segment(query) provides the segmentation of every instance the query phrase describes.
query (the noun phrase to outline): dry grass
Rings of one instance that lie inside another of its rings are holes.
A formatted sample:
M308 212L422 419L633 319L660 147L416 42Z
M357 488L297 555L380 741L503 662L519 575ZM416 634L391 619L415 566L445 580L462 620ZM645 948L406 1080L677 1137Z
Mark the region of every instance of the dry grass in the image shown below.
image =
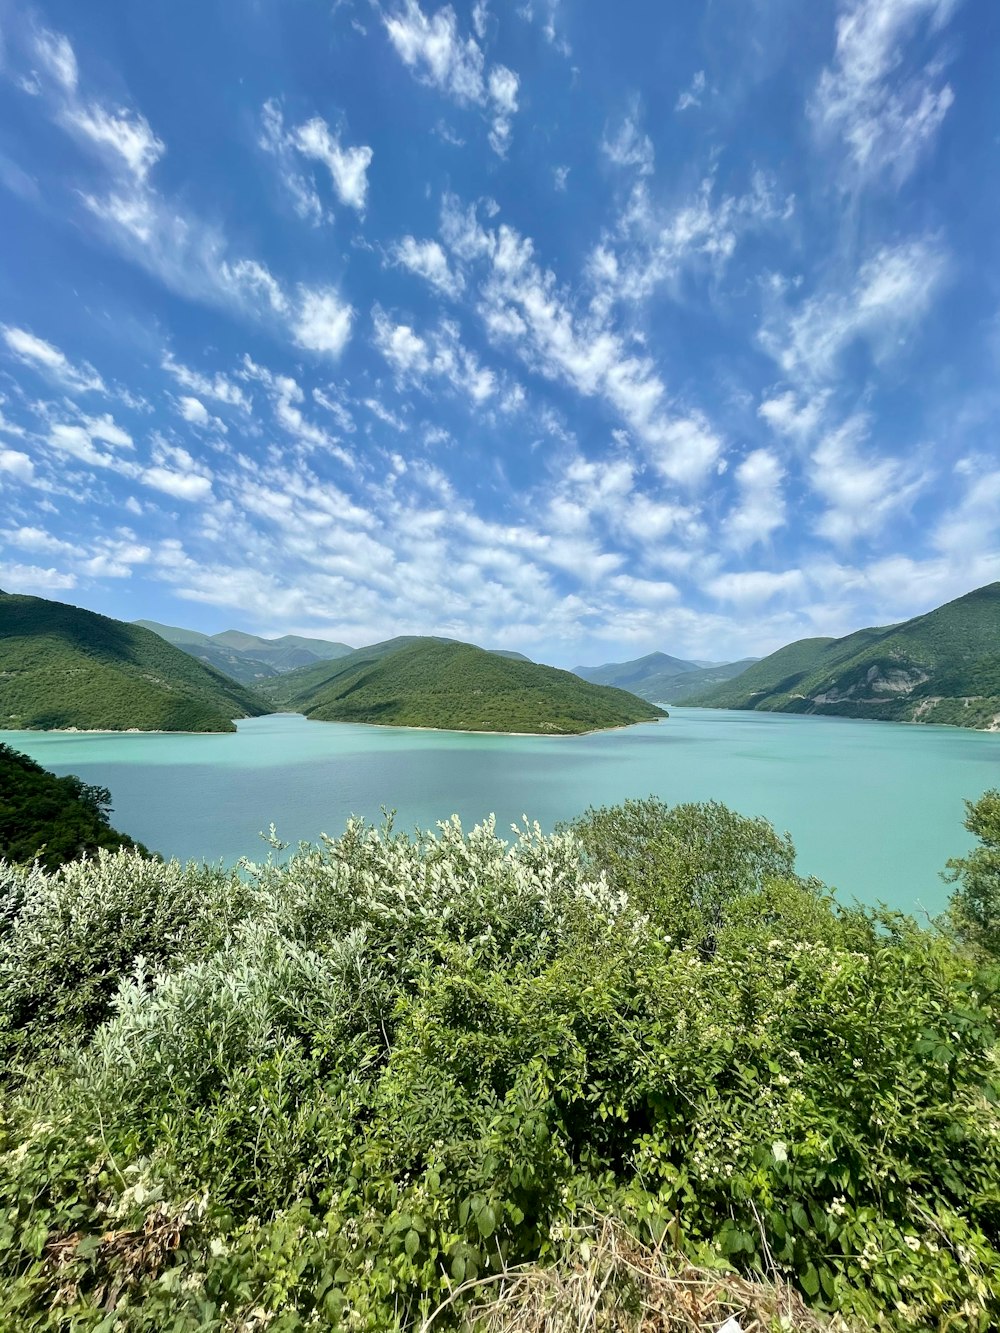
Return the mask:
M548 1265L530 1265L461 1286L424 1322L420 1333L430 1333L459 1299L471 1300L461 1327L469 1333L700 1333L718 1330L731 1318L744 1333L833 1333L847 1329L841 1321L833 1322L810 1311L796 1291L779 1280L748 1280L735 1273L694 1267L672 1250L640 1242L618 1222L604 1218L591 1227L575 1230L562 1260Z

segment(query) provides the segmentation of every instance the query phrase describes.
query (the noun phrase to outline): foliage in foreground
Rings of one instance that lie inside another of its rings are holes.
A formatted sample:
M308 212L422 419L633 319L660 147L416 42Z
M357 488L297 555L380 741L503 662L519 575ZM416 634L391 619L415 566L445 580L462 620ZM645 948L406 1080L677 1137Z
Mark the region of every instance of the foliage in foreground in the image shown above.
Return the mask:
M0 876L0 1033L11 1056L0 1119L0 1328L159 1330L417 1329L443 1303L433 1327L456 1325L475 1305L480 1280L524 1264L562 1263L596 1213L688 1262L787 1282L812 1309L873 1329L990 1329L1000 1321L1000 1067L997 1060L998 978L995 966L899 916L838 908L820 885L795 878L788 840L717 805L666 808L652 800L586 814L574 828L547 837L527 823L509 846L488 822L466 835L455 820L411 837L353 822L341 839L233 875L113 853L51 875L6 867Z
M111 796L106 788L85 784L76 776L56 777L25 755L0 743L0 857L12 862L31 862L37 859L46 869L53 870L65 862L102 848L109 850L139 846L141 852L146 850L110 826Z

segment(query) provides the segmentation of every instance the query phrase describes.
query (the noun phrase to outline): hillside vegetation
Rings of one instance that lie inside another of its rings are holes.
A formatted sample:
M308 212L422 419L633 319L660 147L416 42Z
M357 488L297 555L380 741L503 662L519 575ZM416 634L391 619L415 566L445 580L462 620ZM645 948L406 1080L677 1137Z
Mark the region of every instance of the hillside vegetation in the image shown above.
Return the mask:
M135 624L152 631L170 643L243 684L255 685L261 681L301 667L337 658L351 652L351 648L346 644L291 635L268 639L234 630L209 635L183 628L164 625L154 621L138 620Z
M34 597L0 593L0 729L78 728L104 730L233 731L233 719L264 713L263 705L241 685L194 659L150 631L65 604Z
M312 667L268 685L273 700L280 691L283 704L313 719L461 730L566 734L627 725L665 716L662 710L626 692L583 682L571 673L461 643L431 639L394 640L359 652L321 669Z
M840 639L817 638L798 641L755 663L734 680L687 700L700 706L823 714L996 729L1000 724L1000 583L991 584L899 625L865 629Z
M0 743L0 858L10 862L38 862L48 869L56 869L65 862L100 850L142 847L110 826L111 796L106 788L85 784L76 776L57 777L23 754Z
M0 866L0 1329L193 1333L312 1329L662 1332L719 1326L731 1314L746 1328L855 1330L985 1333L1000 1326L1000 975L989 950L1000 914L1000 794L992 793L969 812L984 846L951 868L961 887L950 924L929 931L900 916L838 906L819 882L796 878L790 840L717 804L668 808L651 799L591 812L553 836L526 824L509 845L489 821L467 833L453 820L413 837L352 822L341 839L237 871L155 862L126 851L50 873Z
M593 683L611 685L631 692L650 701L663 704L682 703L710 687L739 675L756 659L746 659L731 663L718 663L707 666L655 652L641 658L621 663L609 663L599 667L576 667L573 673Z

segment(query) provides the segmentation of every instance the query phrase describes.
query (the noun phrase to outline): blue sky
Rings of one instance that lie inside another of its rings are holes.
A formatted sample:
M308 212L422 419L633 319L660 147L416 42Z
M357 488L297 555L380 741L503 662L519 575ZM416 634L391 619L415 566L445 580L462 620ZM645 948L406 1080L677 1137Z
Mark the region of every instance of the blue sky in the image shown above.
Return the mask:
M697 3L478 0L439 8L430 0L229 0L27 6L0 0L0 587L62 599L125 619L145 617L201 628L321 634L359 644L400 633L441 633L567 665L664 652L717 659L764 653L791 639L902 619L1000 576L1000 6L981 0L701 0Z

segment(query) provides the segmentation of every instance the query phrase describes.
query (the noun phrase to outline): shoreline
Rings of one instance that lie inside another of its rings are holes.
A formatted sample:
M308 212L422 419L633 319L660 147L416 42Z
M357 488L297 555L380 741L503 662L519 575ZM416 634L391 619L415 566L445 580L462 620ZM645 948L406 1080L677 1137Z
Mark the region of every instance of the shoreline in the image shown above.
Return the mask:
M392 731L414 731L458 735L481 736L495 736L548 739L571 739L577 737L597 735L613 731L626 730L636 726L657 724L667 718L652 718L634 722L576 732L526 732L436 727L405 724L380 723L349 721L341 719L314 719L302 714L286 714L301 716L308 722L315 722L331 725L363 726ZM277 716L282 714L270 714L269 716Z

